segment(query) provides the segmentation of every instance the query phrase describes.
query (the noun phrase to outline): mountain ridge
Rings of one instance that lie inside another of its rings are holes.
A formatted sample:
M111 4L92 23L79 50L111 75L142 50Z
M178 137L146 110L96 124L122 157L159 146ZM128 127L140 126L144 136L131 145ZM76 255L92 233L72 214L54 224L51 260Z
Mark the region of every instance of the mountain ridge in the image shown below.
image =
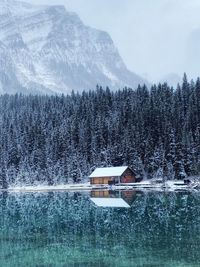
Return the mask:
M5 1L0 0L0 93L14 93L18 92L27 93L62 93L66 94L73 90L77 91L93 89L98 84L115 89L126 87L135 87L146 82L142 78L128 70L123 61L109 34L105 32L84 25L80 18L76 13L67 11L65 7L61 5L51 6L46 5L38 6L13 0Z

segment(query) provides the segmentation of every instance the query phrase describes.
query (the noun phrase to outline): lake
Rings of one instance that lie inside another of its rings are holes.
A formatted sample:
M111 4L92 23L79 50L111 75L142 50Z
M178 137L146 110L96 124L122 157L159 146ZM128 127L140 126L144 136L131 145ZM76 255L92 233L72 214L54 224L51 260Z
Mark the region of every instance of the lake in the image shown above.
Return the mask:
M176 193L168 192L147 192L125 191L118 192L104 191L80 192L14 193L0 193L0 267L92 267L200 267L200 193L180 192Z

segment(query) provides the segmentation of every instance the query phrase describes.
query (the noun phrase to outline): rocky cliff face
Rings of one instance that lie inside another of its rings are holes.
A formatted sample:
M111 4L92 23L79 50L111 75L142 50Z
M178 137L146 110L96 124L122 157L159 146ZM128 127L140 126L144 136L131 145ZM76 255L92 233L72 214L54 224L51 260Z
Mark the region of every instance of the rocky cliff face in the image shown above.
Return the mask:
M93 89L98 84L116 89L121 88L125 86L134 87L145 82L142 78L131 72L127 69L109 35L105 32L101 31L85 26L80 19L75 13L68 12L63 6L34 6L26 3L9 0L8 1L0 0L0 93L10 93L20 92L27 93L67 93L73 90L84 90Z

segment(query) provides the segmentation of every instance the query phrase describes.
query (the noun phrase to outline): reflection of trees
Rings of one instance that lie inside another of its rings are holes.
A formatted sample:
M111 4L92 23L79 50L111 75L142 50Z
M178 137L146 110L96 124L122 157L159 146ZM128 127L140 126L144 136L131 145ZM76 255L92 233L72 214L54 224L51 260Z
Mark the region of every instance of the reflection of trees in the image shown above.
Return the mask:
M117 209L102 208L98 209L92 206L88 194L70 193L65 193L11 194L3 193L0 197L0 237L1 241L0 254L2 259L12 257L21 253L28 253L33 249L44 252L47 246L52 253L62 254L66 256L67 251L71 251L71 255L77 251L92 261L98 260L102 257L110 258L120 255L130 260L148 251L151 255L157 254L155 257L164 259L170 256L171 259L181 256L183 251L185 260L189 262L200 262L200 256L198 252L198 245L200 241L200 197L198 194L178 193L148 193L138 195L133 206L129 209Z

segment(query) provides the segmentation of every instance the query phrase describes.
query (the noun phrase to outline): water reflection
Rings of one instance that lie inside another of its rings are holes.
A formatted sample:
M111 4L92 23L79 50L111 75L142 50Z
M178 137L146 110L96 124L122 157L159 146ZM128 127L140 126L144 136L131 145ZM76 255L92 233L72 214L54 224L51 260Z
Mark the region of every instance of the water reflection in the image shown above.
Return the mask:
M74 267L91 267L95 266L102 267L184 267L199 267L200 257L200 195L196 193L142 193L125 191L117 192L107 192L110 198L122 198L131 207L127 208L100 208L92 203L91 198L101 198L99 191L90 193L72 193L56 192L50 193L0 194L0 267L7 267Z
M115 191L107 190L93 190L95 191L91 191L91 195L90 199L96 206L101 207L105 207L124 208L130 208L132 204L136 198L136 191L130 190Z

